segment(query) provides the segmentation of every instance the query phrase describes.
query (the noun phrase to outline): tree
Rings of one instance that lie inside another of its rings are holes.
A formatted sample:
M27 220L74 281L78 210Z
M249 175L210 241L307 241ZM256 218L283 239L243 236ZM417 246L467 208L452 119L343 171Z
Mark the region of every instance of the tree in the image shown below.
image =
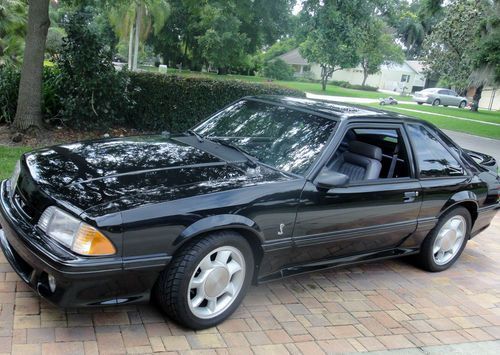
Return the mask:
M359 57L358 50L362 36L361 24L370 20L370 16L373 11L372 3L366 0L336 1L306 0L303 4L303 9L301 13L301 18L306 24L302 29L306 31L305 40L300 47L301 54L310 62L320 63L321 71L321 77L322 91L326 90L327 79L337 70L354 67L359 63Z
M208 63L218 69L219 74L223 74L227 72L228 67L240 65L245 58L245 46L249 40L244 33L239 32L239 27L241 22L233 13L234 8L222 7L220 3L212 5L206 5L203 9L201 16L200 26L207 29L204 34L198 37L198 42L202 51L202 54Z
M279 80L290 80L293 78L294 70L291 66L281 59L279 58L266 62L263 67L263 73L265 77L274 79Z
M480 27L478 43L478 50L473 60L474 70L470 78L470 83L476 87L472 105L472 111L478 111L479 101L480 101L483 87L487 85L500 85L500 1L495 0L493 8L488 12L489 16L486 17Z
M402 48L396 44L392 35L384 22L377 19L366 23L359 50L360 64L363 70L363 79L362 86L365 86L368 75L375 74L380 71L381 65L388 62L402 63L404 60L404 54Z
M42 98L42 76L46 37L48 29L50 25L49 14L49 0L30 0L28 10L28 20L26 41L19 88L18 101L16 115L14 121L14 126L19 130L24 131L32 127L41 127L42 123L41 98Z
M441 20L443 11L442 0L416 0L412 1L399 1L393 12L386 16L389 25L396 29L399 38L405 49L405 54L407 58L417 59L420 57L424 40L432 31L435 25Z
M423 59L428 68L428 72L438 74L440 78L460 92L464 92L467 88L469 84L469 78L473 70L473 63L474 57L478 50L478 42L477 38L482 18L486 16L487 12L487 2L480 0L453 0L443 9L443 18L441 22L435 26L432 32L425 40L423 45L424 53Z
M123 42L128 40L128 68L132 70L137 70L138 56L140 42L144 41L152 31L156 34L161 30L170 14L170 5L164 0L132 0L119 3L110 13L110 20L114 27L117 34Z
M22 55L26 25L26 10L27 10L25 2L20 0L3 0L0 4L0 65L10 62L17 63Z

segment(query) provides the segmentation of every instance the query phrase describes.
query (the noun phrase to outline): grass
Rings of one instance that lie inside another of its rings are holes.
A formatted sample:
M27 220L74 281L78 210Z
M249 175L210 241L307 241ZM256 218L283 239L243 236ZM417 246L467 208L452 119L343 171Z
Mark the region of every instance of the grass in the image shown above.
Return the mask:
M474 113L466 110L462 110L447 108L424 107L426 112L409 112L398 108L406 108L420 110L422 106L410 105L405 105L391 106L385 105L383 109L426 120L434 124L440 128L456 131L489 138L500 139L500 127L474 122L460 120L456 120L452 118L432 115L431 112L443 114L449 114L454 116L478 120L487 121L496 120L496 122L500 123L500 114L497 112L484 112ZM379 104L369 104L368 106L380 108Z
M6 179L10 177L13 171L15 165L22 153L23 153L32 149L28 147L12 147L0 146L0 180Z
M473 112L468 109L449 108L438 106L440 107L436 107L427 105L417 105L400 104L396 107L410 109L434 113L459 117L481 121L496 123L500 124L500 111L495 111L479 110L479 112Z

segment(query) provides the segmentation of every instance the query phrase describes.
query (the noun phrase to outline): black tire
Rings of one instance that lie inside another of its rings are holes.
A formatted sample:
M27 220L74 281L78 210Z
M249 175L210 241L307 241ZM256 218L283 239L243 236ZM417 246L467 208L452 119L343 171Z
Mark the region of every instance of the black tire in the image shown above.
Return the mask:
M461 101L458 107L464 109L467 104L467 102L465 101Z
M470 236L472 221L470 213L465 207L456 207L446 213L440 218L438 223L429 233L422 244L420 252L416 257L417 262L422 269L432 272L438 272L446 270L453 265L460 256L464 249ZM433 252L433 246L437 236L441 228L448 220L457 215L464 217L466 224L466 231L464 239L458 253L450 260L446 264L440 265L435 262Z
M204 329L215 326L223 321L231 315L238 307L245 295L252 280L254 267L254 258L252 250L247 241L240 234L230 231L222 231L210 234L200 239L195 240L184 247L173 259L169 267L161 273L158 280L154 291L157 300L160 306L171 319L186 327L196 330ZM244 256L245 266L245 275L242 287L237 295L228 308L218 315L212 318L206 319L197 317L190 309L188 302L188 291L191 278L197 271L198 265L204 257L214 250L224 246L228 246L236 248Z
M448 107L448 105L443 105L444 107Z
M440 101L439 99L435 99L432 103L432 106L438 106L440 105Z
M418 105L423 105L423 102L417 102Z
M386 102L382 101L381 100L380 105L384 106L382 105L385 105L385 103Z

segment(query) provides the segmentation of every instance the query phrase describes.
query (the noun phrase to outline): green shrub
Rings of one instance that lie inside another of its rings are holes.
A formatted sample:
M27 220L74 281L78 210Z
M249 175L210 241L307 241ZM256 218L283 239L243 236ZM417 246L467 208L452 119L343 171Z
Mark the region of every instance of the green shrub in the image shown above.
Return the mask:
M346 88L359 90L370 91L376 91L379 89L376 87L366 85L352 84L347 81L333 80L328 82L330 83L330 84L341 87Z
M0 66L0 123L8 123L12 122L15 116L17 103L18 91L19 87L20 73L14 66L9 65Z
M95 27L89 25L93 15L85 12L77 12L67 18L64 28L68 36L64 38L62 48L57 63L60 73L59 89L62 104L61 117L65 124L72 127L82 129L104 128L123 124L125 116L133 103L129 98L127 89L128 79L126 73L116 71L112 63L112 54L110 50L103 42Z
M130 87L135 89L131 92L131 98L135 103L134 108L128 112L127 126L143 130L168 130L174 132L181 132L191 127L201 120L239 98L252 95L282 95L303 97L304 93L300 91L289 89L274 85L249 83L236 80L219 80L215 79L182 77L152 73L128 73L130 80Z
M277 59L272 60L264 63L262 70L265 77L278 80L292 80L294 73L294 69L288 64L278 57Z
M11 123L14 119L16 112L18 92L19 88L20 74L19 69L13 66L0 66L0 123ZM59 90L59 82L60 78L58 69L54 67L44 67L43 74L42 97L42 112L45 119L50 119L56 116L61 110L61 106Z

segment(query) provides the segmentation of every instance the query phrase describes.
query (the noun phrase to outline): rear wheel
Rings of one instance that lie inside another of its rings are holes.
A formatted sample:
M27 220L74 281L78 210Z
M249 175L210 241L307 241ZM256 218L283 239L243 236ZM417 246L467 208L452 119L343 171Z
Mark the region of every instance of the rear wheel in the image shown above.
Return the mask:
M423 102L417 102L418 105L423 105Z
M252 250L247 241L239 234L232 232L218 232L198 240L184 248L172 261L171 267L161 274L156 287L156 295L160 305L168 316L184 326L194 329L202 329L214 326L222 322L234 312L245 295L253 276L254 262Z
M467 243L470 235L471 221L471 217L469 211L463 207L457 207L442 216L434 229L429 234L424 241L422 245L420 254L417 256L420 266L427 271L436 272L445 270L455 263L460 256Z
M432 103L432 106L438 106L440 105L440 101L439 99L435 99Z

